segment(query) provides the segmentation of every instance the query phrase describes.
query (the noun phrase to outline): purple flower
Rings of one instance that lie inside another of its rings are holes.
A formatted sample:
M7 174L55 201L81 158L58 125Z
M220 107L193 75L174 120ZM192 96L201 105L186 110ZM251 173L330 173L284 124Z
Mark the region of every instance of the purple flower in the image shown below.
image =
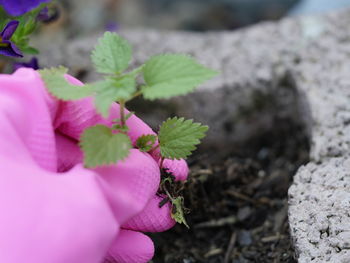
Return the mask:
M12 36L16 30L19 24L19 22L15 20L12 20L5 26L3 30L0 34L0 54L7 56L16 57L23 57L22 53L15 44L11 41L10 40Z
M114 32L118 31L119 27L119 25L115 22L110 22L105 25L105 30L107 31Z
M2 6L5 10L8 13L12 16L19 16L37 7L42 3L46 3L52 1L50 0L0 0L0 6Z
M18 69L23 67L28 68L33 68L35 70L39 69L38 60L36 57L34 57L28 62L17 62L13 64L13 70L16 71Z

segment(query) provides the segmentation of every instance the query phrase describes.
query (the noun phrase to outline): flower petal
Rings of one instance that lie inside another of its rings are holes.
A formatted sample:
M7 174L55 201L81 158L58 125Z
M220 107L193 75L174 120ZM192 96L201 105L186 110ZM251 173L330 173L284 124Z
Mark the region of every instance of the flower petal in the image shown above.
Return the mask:
M37 16L37 20L41 21L45 21L49 19L50 18L49 14L49 10L47 6L42 9L40 11Z
M19 21L13 20L8 23L7 24L4 28L0 35L1 36L3 40L10 40L10 39L16 30L19 24Z
M7 56L14 57L23 57L22 53L15 44L10 41L3 41L3 43L5 43L10 44L6 47L0 47L0 54Z

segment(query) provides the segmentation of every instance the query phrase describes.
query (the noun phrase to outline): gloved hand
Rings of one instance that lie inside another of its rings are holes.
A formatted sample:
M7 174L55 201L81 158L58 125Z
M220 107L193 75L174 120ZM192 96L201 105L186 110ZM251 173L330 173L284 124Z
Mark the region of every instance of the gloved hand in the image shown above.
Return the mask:
M104 119L95 111L91 98L81 100L74 102L64 102L54 99L47 93L39 74L33 70L22 68L12 75L0 75L0 212L0 262L5 263L25 262L30 263L99 263L106 259L118 262L147 262L153 256L154 250L152 241L139 231L155 232L167 230L176 223L170 217L169 204L159 208L160 197L156 195L160 180L159 158L156 153L152 155L133 149L127 159L117 164L88 170L82 166L82 154L76 143L84 129L97 123L111 125L111 121L119 117L118 104L113 105L108 119ZM152 130L143 122L134 115L128 119L127 124L130 130L128 134L133 142L142 134L153 134ZM174 161L166 160L163 165L171 170L180 181L186 179L189 170L184 160ZM68 75L68 80L76 85L80 82Z

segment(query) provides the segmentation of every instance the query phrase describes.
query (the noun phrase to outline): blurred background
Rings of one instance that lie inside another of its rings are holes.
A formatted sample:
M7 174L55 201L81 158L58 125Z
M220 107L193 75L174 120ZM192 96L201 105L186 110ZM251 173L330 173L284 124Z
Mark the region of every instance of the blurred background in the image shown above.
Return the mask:
M350 0L97 0L59 0L62 15L59 24L69 26L69 34L72 35L82 34L93 31L108 30L117 30L121 28L144 28L153 29L201 31L216 30L233 30L254 24L263 21L276 20L288 16L321 13L350 6Z

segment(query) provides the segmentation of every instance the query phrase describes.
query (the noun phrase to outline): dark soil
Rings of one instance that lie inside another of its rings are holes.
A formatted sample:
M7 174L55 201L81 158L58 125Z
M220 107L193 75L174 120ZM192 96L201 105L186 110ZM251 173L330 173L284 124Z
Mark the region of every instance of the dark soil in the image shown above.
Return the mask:
M247 145L223 159L217 160L215 153L205 155L199 154L189 161L191 169L191 174L185 188L185 205L192 211L186 217L191 229L187 229L184 225L176 225L172 230L159 234L150 234L156 245L156 255L152 262L157 263L187 263L202 262L217 263L276 262L296 262L291 244L287 219L287 192L297 168L308 161L309 143L302 128L287 120L278 120L275 130L252 141Z

